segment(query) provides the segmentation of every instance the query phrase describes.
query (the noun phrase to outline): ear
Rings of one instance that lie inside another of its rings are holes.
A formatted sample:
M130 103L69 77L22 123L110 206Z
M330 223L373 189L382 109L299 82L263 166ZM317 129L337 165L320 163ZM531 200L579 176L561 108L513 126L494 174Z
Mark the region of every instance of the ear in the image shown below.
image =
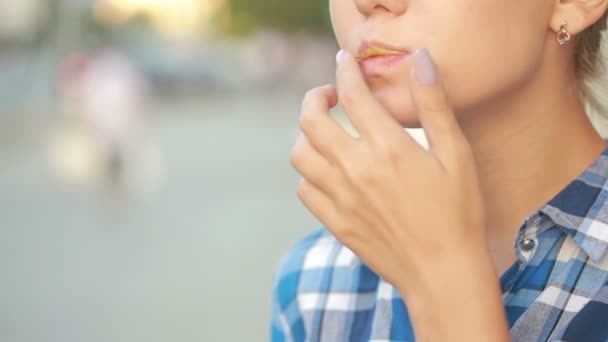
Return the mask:
M560 27L566 20L568 30L571 35L575 35L582 32L595 23L605 14L608 7L608 0L555 0L556 2L552 17L550 23L551 28L556 32L560 31Z

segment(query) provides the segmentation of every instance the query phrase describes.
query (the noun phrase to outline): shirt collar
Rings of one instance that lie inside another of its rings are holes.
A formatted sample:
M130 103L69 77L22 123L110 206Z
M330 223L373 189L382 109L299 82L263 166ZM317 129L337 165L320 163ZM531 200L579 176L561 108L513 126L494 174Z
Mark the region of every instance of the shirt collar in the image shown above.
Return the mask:
M606 148L594 163L590 166L551 200L540 208L541 212L545 214L563 231L572 238L589 257L595 261L601 260L608 248L608 148Z

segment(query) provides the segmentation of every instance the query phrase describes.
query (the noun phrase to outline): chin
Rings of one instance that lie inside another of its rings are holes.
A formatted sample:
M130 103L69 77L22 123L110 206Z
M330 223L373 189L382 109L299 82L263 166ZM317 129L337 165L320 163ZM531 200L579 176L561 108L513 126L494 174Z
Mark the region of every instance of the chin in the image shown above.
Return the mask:
M372 92L374 96L401 125L403 128L422 128L412 99L408 87L387 87L385 88L376 90L372 88Z

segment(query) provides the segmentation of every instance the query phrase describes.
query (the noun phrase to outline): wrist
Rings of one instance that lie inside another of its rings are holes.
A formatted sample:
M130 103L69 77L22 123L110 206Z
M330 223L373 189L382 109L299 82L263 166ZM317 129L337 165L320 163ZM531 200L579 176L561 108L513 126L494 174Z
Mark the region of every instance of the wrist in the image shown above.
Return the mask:
M448 338L452 339L456 336L464 340L499 340L498 336L508 336L508 326L499 281L488 251L481 248L476 251L471 249L457 253L448 260L434 262L426 271L420 272L417 280L409 279L408 285L402 286L397 286L403 297L418 337L423 341L427 338L441 340Z
M498 284L498 278L489 252L485 246L470 245L462 248L456 248L452 251L436 253L432 258L427 258L422 268L413 274L404 274L402 278L394 285L400 292L404 298L412 295L419 296L435 297L447 291L452 287L463 287L464 283L485 282L490 281Z

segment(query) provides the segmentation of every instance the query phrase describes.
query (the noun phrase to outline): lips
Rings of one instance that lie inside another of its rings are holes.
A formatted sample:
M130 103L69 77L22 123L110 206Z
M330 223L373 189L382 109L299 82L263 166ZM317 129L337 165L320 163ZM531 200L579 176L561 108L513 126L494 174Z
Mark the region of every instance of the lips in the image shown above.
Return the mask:
M390 56L410 54L408 50L400 47L389 45L389 44L377 41L364 41L361 45L358 51L357 60L361 61L371 57L380 56Z
M357 59L362 72L367 79L378 78L390 78L395 72L399 72L398 66L408 63L411 57L411 53L406 49L402 47L389 45L389 44L377 41L364 41L359 48Z

